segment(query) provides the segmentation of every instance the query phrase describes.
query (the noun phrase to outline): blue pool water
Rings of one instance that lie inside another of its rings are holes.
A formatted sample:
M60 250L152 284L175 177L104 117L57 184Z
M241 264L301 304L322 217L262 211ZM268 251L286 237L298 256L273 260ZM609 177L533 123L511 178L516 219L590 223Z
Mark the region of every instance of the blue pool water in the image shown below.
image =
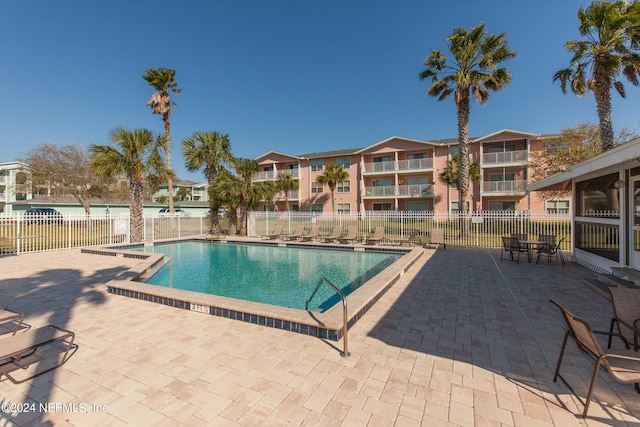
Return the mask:
M145 282L161 286L305 310L305 304L322 277L326 277L347 295L398 259L404 253L366 252L309 248L295 248L270 245L250 245L226 243L184 242L144 247L144 251L162 253L172 260ZM339 302L339 298L332 288L324 283L309 305L309 310L324 311Z

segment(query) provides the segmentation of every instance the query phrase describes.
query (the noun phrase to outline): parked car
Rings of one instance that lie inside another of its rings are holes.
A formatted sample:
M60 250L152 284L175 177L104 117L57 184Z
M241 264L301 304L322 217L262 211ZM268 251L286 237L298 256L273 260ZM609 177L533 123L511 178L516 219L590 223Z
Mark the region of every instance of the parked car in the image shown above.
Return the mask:
M184 209L179 208L174 208L174 216L179 216L188 217L191 215L183 210ZM170 209L168 208L164 208L160 209L159 214L162 216L167 216L171 215L170 213Z
M25 218L27 224L39 223L55 223L62 224L64 220L63 215L55 209L51 208L30 208L25 211Z

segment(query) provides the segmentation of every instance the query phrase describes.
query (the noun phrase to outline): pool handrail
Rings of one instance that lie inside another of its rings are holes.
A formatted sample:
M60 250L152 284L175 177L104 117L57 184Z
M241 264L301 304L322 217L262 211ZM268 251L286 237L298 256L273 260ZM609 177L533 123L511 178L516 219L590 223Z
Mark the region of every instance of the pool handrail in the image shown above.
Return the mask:
M325 282L330 286L337 292L341 299L343 307L343 346L344 350L339 354L343 357L350 357L350 354L348 350L348 336L347 305L346 298L343 292L329 280L323 276L320 280L309 298L305 304L305 308L308 312L308 306L310 302L314 297L322 284Z

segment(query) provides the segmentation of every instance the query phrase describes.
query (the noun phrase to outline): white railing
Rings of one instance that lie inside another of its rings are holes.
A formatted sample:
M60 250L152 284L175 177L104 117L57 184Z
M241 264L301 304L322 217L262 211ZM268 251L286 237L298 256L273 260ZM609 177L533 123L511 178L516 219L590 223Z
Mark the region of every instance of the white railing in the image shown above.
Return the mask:
M509 181L484 181L482 184L482 189L483 193L503 193L507 192L511 193L516 192L522 192L526 191L527 187L527 182L524 180L513 180Z
M365 198L388 197L433 197L433 184L411 184L409 185L387 186L373 186L365 187Z
M413 159L393 161L379 162L365 163L364 168L364 173L394 172L397 171L405 172L410 171L424 171L433 169L433 158L427 158L425 159Z
M7 179L6 175L0 175L0 184L5 184L7 180Z
M251 180L256 181L275 180L279 175L283 175L287 174L292 175L293 178L299 178L299 169L283 169L285 170L271 171L262 171L254 173Z
M288 200L290 201L299 199L299 190L289 190L288 193ZM281 192L276 193L274 197L275 199L281 201L286 200L285 194L282 190Z
M364 171L365 173L380 172L392 172L396 170L396 165L394 161L384 161L386 162L381 162L365 163Z
M373 197L392 197L396 195L396 186L390 185L392 186L371 186L365 187L365 191L364 198Z
M482 155L482 161L483 165L492 164L499 164L520 163L527 162L527 150L521 150L519 151L515 151L492 153L486 153Z
M543 212L509 211L485 211L469 213L464 217L456 213L427 211L415 212L393 211L368 211L361 214L334 214L330 213L316 214L305 212L250 212L248 219L248 232L250 236L258 236L270 233L276 225L282 224L286 233L291 233L299 225L303 226L307 232L315 225L319 226L322 234L329 234L335 226L340 225L345 229L349 226L357 226L360 238L369 235L379 226L385 228L385 239L389 242L397 242L405 240L414 229L418 229L424 242L428 242L428 232L435 227L443 229L447 245L456 246L487 247L497 248L502 246L502 236L509 236L514 233L525 234L531 239L535 239L541 234L552 234L557 236L557 241L565 237L562 250L570 250L572 238L571 214L547 214Z

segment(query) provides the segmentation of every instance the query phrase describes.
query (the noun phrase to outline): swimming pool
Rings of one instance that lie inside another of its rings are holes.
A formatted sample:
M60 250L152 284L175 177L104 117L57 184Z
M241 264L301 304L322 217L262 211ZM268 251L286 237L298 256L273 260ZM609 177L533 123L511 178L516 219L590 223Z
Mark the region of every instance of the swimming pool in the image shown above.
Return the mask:
M82 252L106 256L111 256L140 259L139 263L106 284L108 293L186 310L199 312L217 316L336 341L340 340L344 333L344 318L346 312L348 328L356 323L376 302L425 252L422 248L402 249L355 246L332 246L313 243L263 242L247 239L240 238L232 240L228 239L213 244L222 246L240 244L277 247L294 251L299 250L318 249L334 251L344 256L350 252L369 252L390 251L402 255L396 261L356 289L345 298L347 304L337 304L323 311L304 310L185 290L145 283L141 280L152 276L164 262L166 257L157 250L167 243L146 244L147 249L155 252L134 251L132 246L125 247L83 248ZM183 239L210 244L210 238L204 237ZM313 256L307 263L313 264Z
M348 295L401 257L404 253L388 252L329 250L315 247L293 248L274 245L257 245L195 242L186 242L156 245L139 249L148 252L162 253L171 260L144 282L160 286L304 310L324 311L340 301L336 292L329 286L322 286L307 307L306 303L320 280L325 277Z

